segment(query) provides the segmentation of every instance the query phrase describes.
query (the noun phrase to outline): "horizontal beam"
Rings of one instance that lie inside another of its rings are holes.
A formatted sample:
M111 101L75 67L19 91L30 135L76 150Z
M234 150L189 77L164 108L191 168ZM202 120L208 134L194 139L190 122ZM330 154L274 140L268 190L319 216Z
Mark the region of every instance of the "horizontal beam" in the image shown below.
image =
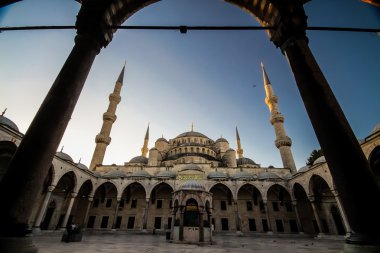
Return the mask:
M111 26L110 29L136 30L179 30L181 33L185 33L190 30L205 31L219 31L217 30L226 31L240 31L263 30L269 30L276 29L276 27L249 26L248 26ZM380 28L355 28L333 27L317 27L319 26L311 27L306 27L306 30L315 31L327 31L350 32L361 32L376 33L380 33ZM0 27L0 32L7 31L37 30L65 30L76 29L76 26L19 26L15 27Z

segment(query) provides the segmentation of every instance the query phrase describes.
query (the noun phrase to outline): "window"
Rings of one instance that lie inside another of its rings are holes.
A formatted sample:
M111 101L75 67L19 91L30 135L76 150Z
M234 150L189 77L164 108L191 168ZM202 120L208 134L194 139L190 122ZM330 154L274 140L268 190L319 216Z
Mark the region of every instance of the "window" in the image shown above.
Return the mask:
M275 220L276 224L277 232L284 232L284 228L283 225L282 220L278 219Z
M162 200L157 200L156 204L156 208L159 209L163 208L162 207Z
M161 229L161 217L155 217L155 219L154 228L159 229Z
M169 204L169 208L172 208L172 200L170 200Z
M115 223L115 228L118 229L121 227L122 216L117 216L116 225Z
M249 222L249 230L252 231L256 231L256 224L255 219L250 219L248 220Z
M221 218L222 230L225 230L223 231L228 230L229 230L228 219L226 218Z
M102 219L101 224L101 228L107 228L108 226L108 224L109 216L103 216Z
M106 202L106 207L111 207L112 203L112 199L107 199Z
M227 210L226 201L221 201L221 210Z
M172 221L172 217L168 217L168 224L167 222L168 226L167 224L169 230L171 227Z
M266 219L262 219L262 221L263 231L266 232L269 230L267 220Z
M124 202L125 204L124 199L121 199L119 205L120 208L123 208L124 206Z
M247 201L246 203L247 211L252 211L253 209L252 202L251 201Z
M99 203L99 199L94 199L92 207L93 206L94 207L98 207Z
M264 202L262 201L259 202L260 211L264 213L265 211L265 209Z
M95 222L96 216L89 216L89 218L87 224L87 228L94 228L94 224Z
M272 202L273 211L279 211L279 207L277 202Z
M127 229L133 229L134 227L135 217L133 216L131 216L128 218Z
M286 209L288 212L292 212L293 210L292 211L292 206L291 202L286 202L285 205Z
M298 227L296 221L297 220L291 220L293 219L289 220L289 223L291 232L297 233L298 231L299 233Z
M137 199L132 199L131 206L131 208L137 208Z

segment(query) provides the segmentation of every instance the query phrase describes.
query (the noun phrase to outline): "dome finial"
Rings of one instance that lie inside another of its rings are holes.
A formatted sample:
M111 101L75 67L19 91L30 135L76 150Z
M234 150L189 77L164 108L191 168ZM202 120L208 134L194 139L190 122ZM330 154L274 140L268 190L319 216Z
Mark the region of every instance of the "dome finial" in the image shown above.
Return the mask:
M7 108L5 108L4 111L3 111L1 116L5 116L4 115L7 110Z
M79 158L78 165L81 161L81 156L80 159Z
M194 132L194 126L193 121L191 127L191 132Z
M64 145L62 145L60 152L63 152Z

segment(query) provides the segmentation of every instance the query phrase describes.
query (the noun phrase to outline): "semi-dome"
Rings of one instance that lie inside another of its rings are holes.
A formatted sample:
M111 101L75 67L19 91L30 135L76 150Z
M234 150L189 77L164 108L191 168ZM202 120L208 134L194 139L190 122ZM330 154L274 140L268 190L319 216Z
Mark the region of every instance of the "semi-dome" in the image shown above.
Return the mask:
M76 164L77 167L83 170L88 170L88 167L85 165L79 162Z
M257 165L254 161L249 158L244 157L242 158L237 159L237 163L238 167L240 165Z
M226 139L221 137L222 138L218 138L215 142L215 143L222 142L229 143Z
M160 171L156 176L157 178L162 179L173 179L177 176L176 175L174 172L170 171Z
M0 124L7 126L19 132L19 130L17 126L13 121L2 115L0 115Z
M101 176L104 178L109 178L107 179L116 178L126 178L127 176L124 171L120 170L111 170Z
M187 181L181 185L179 189L182 190L192 190L201 191L205 191L205 186L200 183L201 182L195 181Z
M145 164L149 163L148 162L148 158L143 156L137 156L133 158L128 162L130 163Z
M314 161L313 165L316 165L317 164L326 162L326 160L324 156L322 156L318 158Z
M60 151L56 153L56 156L66 161L73 162L73 159L67 154L61 151Z
M152 177L149 173L144 170L140 170L138 171L137 171L131 174L130 177L133 178L150 178Z
M372 133L376 133L376 132L380 131L380 123L378 124L373 128Z
M157 138L156 142L167 142L168 144L168 141L164 138L162 137L158 139Z
M208 179L219 180L223 180L228 179L228 176L225 174L221 172L217 171L212 171L214 172L210 172L207 177Z
M293 179L291 178L293 177L292 174L289 173L281 177L284 179L287 180Z
M232 174L232 179L237 180L250 180L254 179L254 175L248 172L244 171L240 171L236 172L233 176Z
M259 174L258 177L259 180L274 179L280 179L280 178L277 174L270 172L263 172Z
M186 164L186 165L182 167L181 171L188 170L192 170L203 171L202 168L195 164Z
M300 172L305 172L309 170L311 168L307 165L302 167L297 171Z
M176 138L187 137L197 137L208 138L208 137L201 133L193 131L188 131L190 132L185 132L177 136Z

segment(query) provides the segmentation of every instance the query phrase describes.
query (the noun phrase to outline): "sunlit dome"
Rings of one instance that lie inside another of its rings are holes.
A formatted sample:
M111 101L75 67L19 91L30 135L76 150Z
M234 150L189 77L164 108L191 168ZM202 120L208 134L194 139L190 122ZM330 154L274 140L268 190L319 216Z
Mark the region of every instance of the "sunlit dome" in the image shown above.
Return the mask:
M218 138L215 142L215 143L222 142L229 143L226 139L221 137L222 138Z
M289 180L293 177L292 174L289 173L281 177L284 178L282 179Z
M131 174L133 175L129 176L132 178L150 178L152 177L149 173L144 170L141 170L137 171Z
M372 133L376 133L376 132L380 131L380 123L378 124L373 128Z
M242 158L237 159L237 163L238 167L240 165L257 165L254 161L249 158L244 157Z
M164 138L162 137L158 139L157 138L156 142L167 142L168 144L168 141Z
M79 162L76 164L77 167L83 170L88 170L88 167L85 165Z
M120 170L114 170L110 171L102 175L103 178L110 178L108 179L115 178L123 178L127 177L127 176L124 171Z
M254 175L248 172L244 171L240 171L236 172L233 176L232 174L232 179L237 180L250 180L254 179Z
M143 156L137 156L133 158L129 161L129 163L140 164L147 164L148 162L148 158Z
M258 179L262 180L269 179L281 179L277 174L270 172L263 172L258 175Z
M173 179L177 176L176 175L174 172L170 171L160 171L156 176L157 178L164 179Z
M8 126L10 128L19 132L19 130L17 126L13 121L2 115L0 115L0 124L3 125Z
M221 172L217 171L212 171L214 172L210 172L207 177L209 179L219 180L223 180L228 179L228 175L225 174Z
M73 162L73 159L67 154L61 151L60 151L56 153L56 156L66 161Z
M297 171L300 172L305 172L309 170L311 168L307 165L302 167Z
M190 132L186 132L181 134L176 137L176 138L187 137L197 137L208 138L208 137L201 133L193 131L188 131Z
M187 181L181 185L179 189L182 190L192 190L201 191L205 191L205 186L200 183L201 182L195 181Z
M313 165L316 165L317 164L326 162L326 160L324 156L322 156L318 158L314 161Z

